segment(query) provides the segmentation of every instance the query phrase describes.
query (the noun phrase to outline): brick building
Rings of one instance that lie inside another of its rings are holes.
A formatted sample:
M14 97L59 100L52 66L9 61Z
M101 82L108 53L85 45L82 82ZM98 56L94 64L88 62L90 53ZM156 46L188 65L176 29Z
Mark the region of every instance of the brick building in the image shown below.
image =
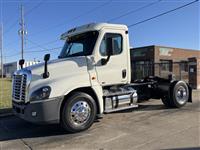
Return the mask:
M192 87L196 89L200 89L200 51L196 50L193 50L176 48L160 46L156 46L152 46L140 47L131 49L131 57L132 63L131 61L132 68L132 72L133 80L139 79L149 75L162 77L167 78L169 74L174 74L175 78L184 80L189 83Z

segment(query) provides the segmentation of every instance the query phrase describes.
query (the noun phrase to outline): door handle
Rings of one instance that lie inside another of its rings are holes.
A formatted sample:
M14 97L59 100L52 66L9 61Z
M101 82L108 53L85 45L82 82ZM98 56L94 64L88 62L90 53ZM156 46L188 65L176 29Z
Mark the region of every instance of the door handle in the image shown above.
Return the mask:
M127 75L126 70L127 69L123 69L122 72L122 77L123 79L126 78L126 73Z

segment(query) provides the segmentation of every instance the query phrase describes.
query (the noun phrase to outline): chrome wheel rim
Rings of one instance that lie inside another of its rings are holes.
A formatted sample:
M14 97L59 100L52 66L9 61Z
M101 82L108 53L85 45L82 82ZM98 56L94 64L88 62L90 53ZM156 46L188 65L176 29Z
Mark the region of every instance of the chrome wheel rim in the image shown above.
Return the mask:
M81 126L82 125L88 121L91 114L91 109L89 105L86 101L79 101L75 103L72 107L70 113L71 120L73 124L77 126Z
M182 87L184 86L181 86L177 89L176 96L177 102L180 104L184 104L187 100L187 95L188 97L187 92L186 88Z

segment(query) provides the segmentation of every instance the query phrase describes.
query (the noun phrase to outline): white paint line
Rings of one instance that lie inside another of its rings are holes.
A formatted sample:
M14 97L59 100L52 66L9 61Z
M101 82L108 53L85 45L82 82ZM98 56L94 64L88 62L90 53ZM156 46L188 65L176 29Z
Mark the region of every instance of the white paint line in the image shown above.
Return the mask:
M104 142L104 143L108 143L120 138L127 135L127 133L123 133L115 137L109 139L105 141Z

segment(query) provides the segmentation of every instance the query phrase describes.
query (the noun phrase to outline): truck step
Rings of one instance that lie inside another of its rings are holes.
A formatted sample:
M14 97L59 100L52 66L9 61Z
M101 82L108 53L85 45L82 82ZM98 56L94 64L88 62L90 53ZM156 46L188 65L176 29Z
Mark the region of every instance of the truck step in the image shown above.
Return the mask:
M136 104L134 104L129 106L113 109L107 110L104 111L105 115L106 114L110 113L115 112L126 110L134 108L138 108L138 105Z

